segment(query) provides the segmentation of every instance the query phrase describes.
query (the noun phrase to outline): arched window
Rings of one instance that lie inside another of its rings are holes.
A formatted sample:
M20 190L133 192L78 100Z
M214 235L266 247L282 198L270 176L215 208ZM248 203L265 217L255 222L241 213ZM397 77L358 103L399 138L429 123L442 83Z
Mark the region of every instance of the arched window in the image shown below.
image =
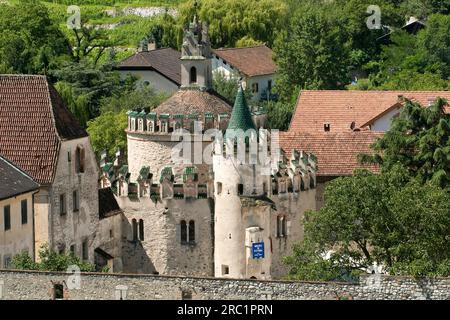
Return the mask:
M189 243L194 243L195 241L195 223L192 219L189 223Z
M139 222L139 239L140 241L144 241L144 223L142 219L140 219Z
M197 69L195 67L191 67L190 72L190 84L197 83Z
M217 193L219 196L222 192L222 184L221 182L217 182Z
M180 225L181 243L183 244L187 243L188 237L187 224L185 220L182 220L180 224Z
M133 241L137 241L138 226L137 223L136 219L132 219L132 239Z

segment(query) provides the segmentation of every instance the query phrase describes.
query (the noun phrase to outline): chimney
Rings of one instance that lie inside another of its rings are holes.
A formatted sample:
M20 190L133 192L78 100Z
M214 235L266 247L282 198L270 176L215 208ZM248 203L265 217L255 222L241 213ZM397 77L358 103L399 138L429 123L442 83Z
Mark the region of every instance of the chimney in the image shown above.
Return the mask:
M150 51L156 50L157 48L156 42L154 41L149 41L147 46L147 50Z

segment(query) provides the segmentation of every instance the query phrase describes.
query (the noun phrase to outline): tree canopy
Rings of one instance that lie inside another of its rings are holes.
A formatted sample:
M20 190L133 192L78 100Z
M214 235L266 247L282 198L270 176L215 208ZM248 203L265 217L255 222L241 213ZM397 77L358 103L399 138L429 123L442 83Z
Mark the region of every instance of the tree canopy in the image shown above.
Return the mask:
M450 165L450 116L444 112L445 100L439 99L427 108L406 99L400 115L393 119L390 130L372 146L377 152L375 156L361 155L361 160L374 162L380 164L381 174L375 174L364 170L356 171L354 176L335 179L327 184L324 196L325 204L320 210L305 213L305 241L295 247L292 257L286 258L286 262L291 268L291 277L299 279L318 280L344 280L370 268L374 263L383 266L385 272L392 274L422 276L450 276L450 183L448 172ZM330 255L323 261L326 254Z
M446 101L439 98L436 102L429 106L422 106L418 103L408 100L404 100L404 105L398 117L393 118L390 130L381 138L379 138L373 146L374 150L378 152L375 156L360 155L361 160L377 163L381 165L382 170L388 172L396 165L400 163L415 177L423 182L430 181L442 187L448 187L450 183L450 178L449 174L450 166L450 115L445 112Z
M61 56L70 54L69 44L56 23L51 20L47 8L36 0L28 1L21 0L17 4L11 5L7 3L0 3L0 73L31 73L46 73L50 66Z
M307 212L305 216L305 241L295 246L292 256L286 258L287 265L291 267L290 278L308 280L348 280L365 271L370 271L374 263L383 267L383 271L393 275L434 276L450 276L450 196L449 192L429 182L424 183L411 177L406 169L398 165L389 171L378 175L364 171L355 172L355 176L339 178L330 182L325 189L325 205L318 211Z

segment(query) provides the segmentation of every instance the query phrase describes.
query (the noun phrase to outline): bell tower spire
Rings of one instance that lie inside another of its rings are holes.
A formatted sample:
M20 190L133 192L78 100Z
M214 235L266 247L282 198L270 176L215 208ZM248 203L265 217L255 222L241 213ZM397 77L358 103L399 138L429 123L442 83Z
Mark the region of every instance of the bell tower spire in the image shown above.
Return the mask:
M208 90L212 88L212 63L211 46L208 33L208 24L204 22L197 22L197 18L195 15L193 22L190 23L188 28L184 32L181 62L181 89L193 89Z

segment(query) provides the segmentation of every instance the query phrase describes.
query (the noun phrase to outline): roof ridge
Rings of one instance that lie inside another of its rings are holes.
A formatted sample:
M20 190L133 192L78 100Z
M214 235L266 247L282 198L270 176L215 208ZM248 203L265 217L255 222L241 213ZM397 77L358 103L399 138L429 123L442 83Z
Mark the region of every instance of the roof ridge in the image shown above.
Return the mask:
M22 77L39 78L47 78L47 76L45 75L26 74L25 74L0 74L0 77L6 77L4 78L11 77Z
M265 47L271 50L273 50L265 44L259 44L261 45L256 45L243 47L225 48L212 49L215 51L221 51L236 50L247 49L261 47Z
M342 90L336 89L303 89L299 91L302 92L336 92L357 93L408 93L421 93L442 92L446 92L450 93L450 90L352 90L340 89Z

